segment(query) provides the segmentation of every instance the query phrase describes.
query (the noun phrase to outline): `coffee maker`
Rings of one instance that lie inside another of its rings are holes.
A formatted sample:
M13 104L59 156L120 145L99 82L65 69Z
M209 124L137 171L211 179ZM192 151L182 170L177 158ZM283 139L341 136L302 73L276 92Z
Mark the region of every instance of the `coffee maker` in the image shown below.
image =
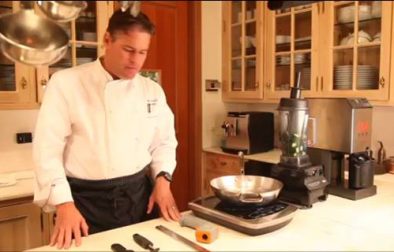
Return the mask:
M297 85L291 88L291 93L290 98L282 98L278 107L279 115L280 133L279 138L281 151L280 162L271 168L271 176L283 182L284 186L279 196L279 199L306 207L311 207L314 202L326 200L327 196L326 188L328 182L323 173L323 166L319 164L312 164L307 153L307 129L309 113L307 100L301 98L301 89L299 88L300 78L298 78Z
M324 169L324 174L329 182L328 193L345 198L356 200L371 196L376 194L376 187L373 183L374 171L372 158L368 151L371 145L372 107L365 98L308 98L311 120L309 125L308 136L310 143L308 150L308 154L313 162L323 163Z
M222 127L225 132L225 137L222 143L221 147L223 151L228 153L237 154L241 151L246 154L252 154L269 151L274 148L274 114L270 112L244 111L246 112L228 112L226 120L223 122Z

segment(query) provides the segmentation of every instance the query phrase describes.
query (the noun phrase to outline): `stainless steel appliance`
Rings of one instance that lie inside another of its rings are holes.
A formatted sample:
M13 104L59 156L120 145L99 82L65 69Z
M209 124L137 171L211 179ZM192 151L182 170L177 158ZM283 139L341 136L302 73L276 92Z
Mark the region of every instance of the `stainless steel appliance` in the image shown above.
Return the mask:
M228 112L227 119L223 122L222 127L225 131L225 138L221 147L224 152L236 154L240 151L244 152L246 154L250 154L268 151L273 149L274 139L274 117L273 113L267 112Z
M214 196L209 197L196 199L188 204L189 209L191 209L196 216L206 219L227 227L249 235L259 235L277 230L289 223L292 219L298 207L280 201L276 201L268 205L263 206L259 205L246 205L242 206L230 204L227 203Z
M307 151L307 128L309 115L308 104L307 100L301 98L300 81L300 76L299 74L297 85L291 89L291 93L290 98L281 98L279 106L279 115L280 133L279 131L280 147L282 152L279 164L272 167L271 176L283 182L284 187L279 195L280 199L307 207L311 207L314 202L325 200L327 196L326 187L328 183L327 179L323 176L323 169L322 165L318 164L313 165L310 161Z
M329 193L335 195L354 200L365 198L376 194L376 187L373 183L373 162L367 152L371 145L372 107L365 98L308 98L311 121L309 125L310 131L309 138L311 141L308 151L312 161L318 163L322 163L324 167L324 173L330 184L328 188Z

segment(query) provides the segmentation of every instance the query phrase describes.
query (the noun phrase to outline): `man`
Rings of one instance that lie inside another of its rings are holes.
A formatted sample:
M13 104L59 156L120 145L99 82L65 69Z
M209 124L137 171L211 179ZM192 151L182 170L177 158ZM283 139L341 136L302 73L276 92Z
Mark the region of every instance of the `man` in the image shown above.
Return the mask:
M81 245L81 236L135 223L147 219L147 214L151 214L156 202L163 217L167 220L179 220L180 216L170 189L171 176L176 166L175 154L177 143L175 135L173 114L167 104L163 90L157 83L138 74L146 59L151 37L154 33L154 26L142 12L136 17L131 16L128 10L124 13L119 10L115 12L111 18L104 38L105 55L93 62L57 72L50 78L37 121L33 150L36 168L35 202L46 209L56 208L56 222L50 245L60 248L69 248L74 237L77 246ZM154 185L152 190L150 179L146 175L148 170Z

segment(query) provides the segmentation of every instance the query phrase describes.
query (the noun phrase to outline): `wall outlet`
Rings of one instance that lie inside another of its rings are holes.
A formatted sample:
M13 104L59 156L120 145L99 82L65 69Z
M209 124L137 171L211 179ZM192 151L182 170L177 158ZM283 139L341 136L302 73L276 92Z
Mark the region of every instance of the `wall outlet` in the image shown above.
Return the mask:
M16 133L16 142L19 144L27 143L31 143L32 141L32 133L30 132L23 132L21 133Z
M218 80L208 79L206 80L205 81L205 90L208 91L218 91L218 90L220 87L220 82Z

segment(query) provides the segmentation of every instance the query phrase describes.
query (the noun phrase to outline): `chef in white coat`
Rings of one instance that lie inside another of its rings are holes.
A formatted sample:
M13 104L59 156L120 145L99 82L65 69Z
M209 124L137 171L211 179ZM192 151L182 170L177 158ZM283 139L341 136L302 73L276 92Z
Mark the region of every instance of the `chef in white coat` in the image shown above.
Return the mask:
M156 205L166 220L179 220L180 216L170 188L171 177L176 165L176 143L173 114L166 102L165 94L159 84L138 74L147 56L151 38L155 28L146 15L141 13L135 18L127 11L122 13L119 9L111 17L104 37L105 55L93 62L56 72L49 81L38 116L33 146L36 179L34 201L45 209L56 209L57 213L55 227L50 244L59 248L69 248L74 237L76 246L81 245L81 237L90 234L139 222L148 219Z

